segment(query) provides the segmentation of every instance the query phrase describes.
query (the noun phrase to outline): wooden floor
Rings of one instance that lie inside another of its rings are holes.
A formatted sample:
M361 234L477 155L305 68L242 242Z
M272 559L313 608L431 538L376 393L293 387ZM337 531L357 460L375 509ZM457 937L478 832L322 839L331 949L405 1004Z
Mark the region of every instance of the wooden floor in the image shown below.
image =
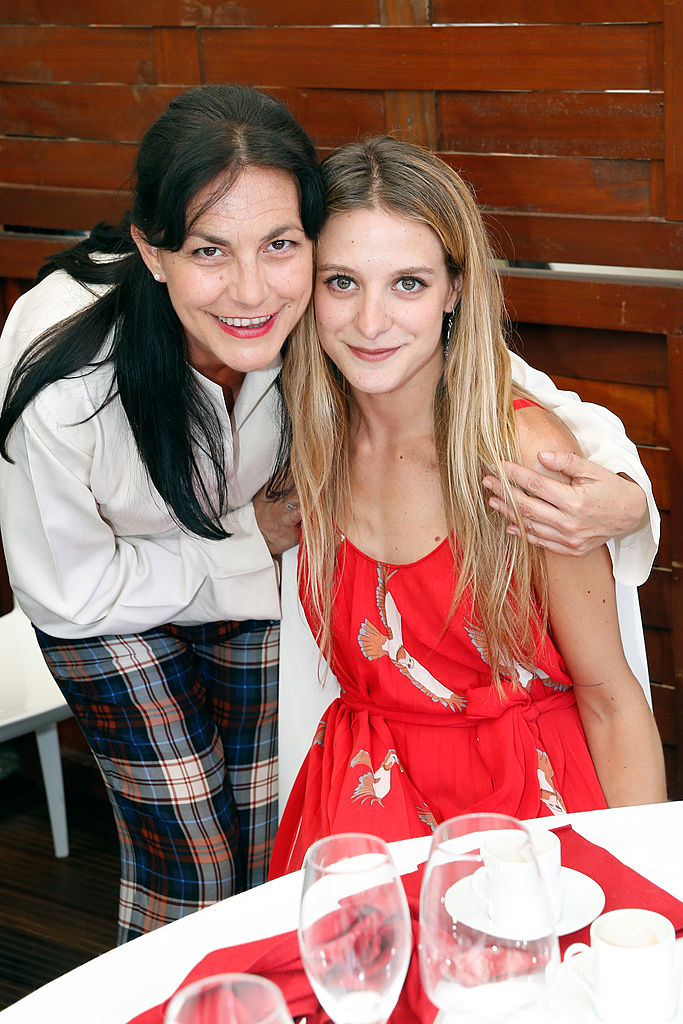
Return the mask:
M0 782L0 1010L49 981L111 948L115 943L119 869L118 845L111 810L96 772L92 767L65 762L66 798L71 856L59 860L54 857L46 803L39 772L34 779L22 771L9 769Z

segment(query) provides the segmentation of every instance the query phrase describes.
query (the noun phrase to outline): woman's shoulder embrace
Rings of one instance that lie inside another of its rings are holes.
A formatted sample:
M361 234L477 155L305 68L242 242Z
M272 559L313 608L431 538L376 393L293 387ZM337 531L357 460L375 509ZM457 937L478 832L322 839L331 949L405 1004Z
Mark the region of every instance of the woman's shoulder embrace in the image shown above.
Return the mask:
M551 476L555 475L541 467L537 459L537 452L542 451L570 451L581 454L581 448L573 434L556 415L541 406L534 404L517 408L515 412L516 417L522 461L527 467Z

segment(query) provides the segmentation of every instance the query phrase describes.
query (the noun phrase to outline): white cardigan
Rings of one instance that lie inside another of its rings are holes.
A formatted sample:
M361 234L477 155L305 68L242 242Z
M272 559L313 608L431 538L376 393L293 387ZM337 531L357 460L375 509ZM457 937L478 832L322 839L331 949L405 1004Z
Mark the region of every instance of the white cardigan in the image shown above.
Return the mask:
M571 429L580 442L586 456L616 472L624 472L641 485L647 497L650 520L642 529L608 544L613 561L619 621L623 647L630 666L651 702L649 678L641 618L636 587L647 580L659 541L659 514L654 501L650 482L640 462L635 445L628 439L620 420L603 407L581 402L575 393L558 390L547 375L529 366L517 355L511 354L513 377L545 406L553 410ZM319 652L298 599L296 577L297 548L285 553L282 563L282 609L279 705L279 807L282 814L292 786L325 709L338 694L338 682L319 657ZM324 687L318 679L325 679Z

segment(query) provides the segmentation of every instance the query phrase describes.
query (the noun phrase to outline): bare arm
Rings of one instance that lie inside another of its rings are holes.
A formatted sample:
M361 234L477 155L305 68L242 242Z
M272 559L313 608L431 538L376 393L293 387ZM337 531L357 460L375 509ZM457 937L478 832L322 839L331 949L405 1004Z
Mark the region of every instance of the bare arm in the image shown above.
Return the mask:
M626 663L619 635L610 558L604 547L579 560L551 554L547 555L550 614L553 637L573 679L577 705L593 762L609 807L665 801L666 793L663 752L656 724L640 685Z
M657 727L640 685L626 662L619 634L614 586L609 555L604 545L579 560L546 550L550 624L554 640L573 679L577 705L593 762L609 806L666 801L664 762ZM525 409L518 416L524 461L533 464L539 439L545 449L551 441L558 448L563 432L539 409Z

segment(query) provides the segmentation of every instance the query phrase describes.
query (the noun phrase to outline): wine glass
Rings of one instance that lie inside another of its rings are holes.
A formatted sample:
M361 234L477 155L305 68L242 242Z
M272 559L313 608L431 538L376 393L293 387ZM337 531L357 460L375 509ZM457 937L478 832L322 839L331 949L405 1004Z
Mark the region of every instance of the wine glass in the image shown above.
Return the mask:
M322 838L310 847L305 858L298 936L303 965L320 1004L336 1024L385 1024L398 999L410 961L412 945L412 927L405 891L385 842L375 836L358 833L345 833Z
M204 978L184 986L169 1001L164 1018L164 1024L293 1024L281 990L270 980L255 975L240 973L227 973Z
M559 952L552 906L538 867L530 834L519 820L500 814L468 814L448 820L435 830L421 888L419 957L422 982L429 999L441 1009L473 1024L514 1020L545 1003L547 982L559 965Z

